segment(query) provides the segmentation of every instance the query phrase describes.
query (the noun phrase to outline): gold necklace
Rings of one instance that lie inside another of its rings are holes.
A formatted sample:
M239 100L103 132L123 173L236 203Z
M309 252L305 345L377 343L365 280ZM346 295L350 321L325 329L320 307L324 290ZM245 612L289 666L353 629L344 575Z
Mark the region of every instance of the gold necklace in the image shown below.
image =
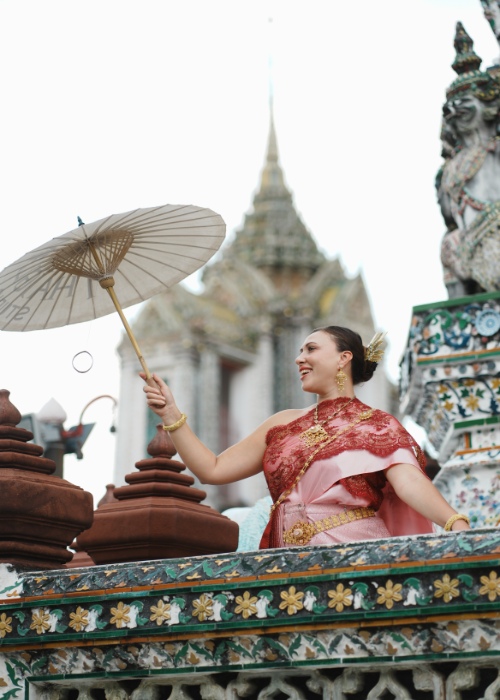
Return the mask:
M352 397L347 403L342 406L334 413L321 421L318 418L318 403L315 407L314 418L314 425L299 434L299 438L305 443L307 447L312 447L322 442L330 436L322 426L335 417L349 405L353 401L354 397Z
M314 449L299 472L296 476L291 485L282 492L277 499L271 506L270 512L273 513L276 509L294 489L313 461L317 454L323 450L326 445L331 443L363 421L370 419L372 417L374 410L370 408L369 410L361 412L352 422L339 429L337 432L332 435L327 435L327 440L322 444Z

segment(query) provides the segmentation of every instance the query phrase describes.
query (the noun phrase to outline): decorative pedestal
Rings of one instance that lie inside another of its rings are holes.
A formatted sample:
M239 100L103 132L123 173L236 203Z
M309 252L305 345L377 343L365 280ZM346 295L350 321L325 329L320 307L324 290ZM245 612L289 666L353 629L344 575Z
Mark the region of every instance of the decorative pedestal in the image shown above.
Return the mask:
M136 463L137 471L126 476L127 486L115 488L113 494L115 502L104 503L94 512L94 525L78 537L77 544L98 564L140 561L155 559L232 552L237 549L239 528L237 524L213 509L200 503L206 496L205 492L193 487L194 479L190 476L182 473L186 468L181 462L171 459L176 452L173 443L160 424L157 428L157 434L148 446L149 458Z
M497 574L500 528L444 533L335 544L130 563L21 575L0 569L0 696L1 700L189 700L264 700L498 700L500 689L500 578Z
M0 562L13 564L17 567L33 569L53 569L63 567L73 557L68 547L78 533L91 525L93 517L93 503L91 494L61 478L52 475L55 470L55 461L42 457L43 447L28 442L34 438L30 431L16 427L21 420L21 413L10 403L8 390L0 390Z
M405 353L401 365L400 394L402 411L425 429L430 442L437 451L441 469L434 481L447 500L457 509L470 515L472 527L493 526L500 516L500 500L498 496L500 485L500 293L486 293L414 307L411 328Z

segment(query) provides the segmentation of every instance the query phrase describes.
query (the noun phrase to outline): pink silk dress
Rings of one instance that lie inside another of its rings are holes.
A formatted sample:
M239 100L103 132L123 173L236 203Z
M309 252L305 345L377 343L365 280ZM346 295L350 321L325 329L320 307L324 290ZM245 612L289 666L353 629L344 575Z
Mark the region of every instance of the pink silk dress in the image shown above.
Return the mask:
M385 477L385 471L396 464L407 463L424 473L425 457L415 440L394 417L380 410L372 410L357 399L342 398L320 402L318 417L325 431L335 438L319 449L312 462L298 482L295 481L306 461L319 447L306 445L303 433L314 424L314 410L286 425L273 427L267 434L267 446L264 458L264 471L273 501L281 501L274 509L259 548L291 546L283 541L283 534L298 522L318 522L330 516L361 508L370 508L376 511L374 515L315 533L307 544L318 545L342 543L368 539L433 532L434 528L432 522L418 513L399 498ZM325 420L333 414L337 414L330 420Z

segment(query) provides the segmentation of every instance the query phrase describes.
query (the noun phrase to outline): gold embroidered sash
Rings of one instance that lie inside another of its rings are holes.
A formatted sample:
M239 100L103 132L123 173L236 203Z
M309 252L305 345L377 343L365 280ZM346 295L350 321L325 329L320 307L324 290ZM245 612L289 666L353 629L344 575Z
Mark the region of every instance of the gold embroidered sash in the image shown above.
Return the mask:
M298 521L295 523L283 533L283 540L285 544L296 545L305 545L309 543L313 536L327 530L332 529L351 522L375 516L377 512L372 508L364 507L360 507L355 509L342 511L340 513L312 522Z

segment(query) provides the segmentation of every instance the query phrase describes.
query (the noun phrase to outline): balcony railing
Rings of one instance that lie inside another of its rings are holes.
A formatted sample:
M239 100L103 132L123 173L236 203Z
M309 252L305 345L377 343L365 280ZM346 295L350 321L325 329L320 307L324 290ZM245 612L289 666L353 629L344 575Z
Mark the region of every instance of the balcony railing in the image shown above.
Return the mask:
M498 630L500 611L500 529L487 528L473 531L360 542L347 545L291 548L26 573L1 564L0 591L0 698L81 699L86 698L183 700L252 698L348 700L400 698L426 700L500 697L500 637Z

